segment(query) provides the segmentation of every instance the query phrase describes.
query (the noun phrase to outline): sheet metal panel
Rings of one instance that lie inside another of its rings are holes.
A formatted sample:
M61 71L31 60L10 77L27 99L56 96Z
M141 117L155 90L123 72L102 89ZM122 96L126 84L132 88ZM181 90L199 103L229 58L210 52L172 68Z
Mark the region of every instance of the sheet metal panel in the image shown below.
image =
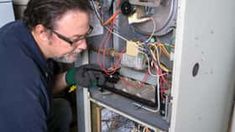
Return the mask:
M9 1L0 0L0 13L1 11L0 16L0 27L1 27L7 23L11 21L15 20L13 9L12 3L13 2Z
M173 109L170 132L226 132L229 124L229 118L233 104L235 68L235 27L234 23L235 19L234 14L235 8L235 0L229 0L224 1L218 0L198 0L194 1L184 0L179 0L179 11L177 24L175 57L173 83ZM199 66L198 76L192 77L192 69L197 62Z

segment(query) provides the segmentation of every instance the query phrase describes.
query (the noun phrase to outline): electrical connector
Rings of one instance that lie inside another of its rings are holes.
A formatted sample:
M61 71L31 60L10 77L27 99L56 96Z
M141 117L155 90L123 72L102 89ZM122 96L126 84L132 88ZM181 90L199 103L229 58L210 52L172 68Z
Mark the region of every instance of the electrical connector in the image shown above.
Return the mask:
M132 56L137 56L139 52L138 49L138 47L137 42L131 41L127 41L126 44L126 54Z

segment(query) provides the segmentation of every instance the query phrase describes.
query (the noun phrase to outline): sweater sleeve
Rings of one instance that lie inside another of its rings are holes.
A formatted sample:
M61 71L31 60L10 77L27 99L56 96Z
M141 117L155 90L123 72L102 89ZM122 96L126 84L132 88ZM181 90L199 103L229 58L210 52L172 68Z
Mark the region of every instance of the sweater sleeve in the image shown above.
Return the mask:
M0 73L1 73L0 82L0 131L3 132L47 132L47 112L46 105L47 107L46 101L47 102L46 88L42 82L40 75L36 68L31 65L29 61L21 62L17 65L18 60L12 60L8 58L4 61L5 58L0 57L4 62L4 64L1 64Z

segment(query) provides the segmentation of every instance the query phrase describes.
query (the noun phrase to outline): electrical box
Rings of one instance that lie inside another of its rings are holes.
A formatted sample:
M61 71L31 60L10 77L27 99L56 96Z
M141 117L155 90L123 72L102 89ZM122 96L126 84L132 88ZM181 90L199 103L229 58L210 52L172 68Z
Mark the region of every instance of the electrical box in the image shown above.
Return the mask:
M77 96L78 124L79 131L89 132L92 131L101 131L104 126L102 125L104 109L109 110L134 122L134 128L132 130L140 131L189 132L224 132L228 130L230 114L232 109L234 92L235 60L235 30L233 12L234 12L235 2L231 0L226 1L210 0L205 1L201 0L194 1L176 0L90 0L93 11L91 18L91 23L95 28L94 32L88 39L89 51L83 54L76 64L78 66L84 63L96 63L102 68L108 79L106 85L87 89L77 89Z

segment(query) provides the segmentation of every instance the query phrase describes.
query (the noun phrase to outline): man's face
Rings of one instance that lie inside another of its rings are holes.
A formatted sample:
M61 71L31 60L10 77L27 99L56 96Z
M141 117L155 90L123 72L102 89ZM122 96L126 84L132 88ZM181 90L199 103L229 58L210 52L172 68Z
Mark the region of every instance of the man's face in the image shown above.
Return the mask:
M50 52L54 54L52 58L56 60L57 61L68 63L72 63L72 62L76 61L78 54L87 48L86 40L85 40L88 33L92 30L90 26L89 25L89 16L87 13L79 11L80 10L72 10L74 11L70 11L63 15L64 16L58 20L60 21L57 21L55 29L51 31L52 33L51 37L50 38Z

